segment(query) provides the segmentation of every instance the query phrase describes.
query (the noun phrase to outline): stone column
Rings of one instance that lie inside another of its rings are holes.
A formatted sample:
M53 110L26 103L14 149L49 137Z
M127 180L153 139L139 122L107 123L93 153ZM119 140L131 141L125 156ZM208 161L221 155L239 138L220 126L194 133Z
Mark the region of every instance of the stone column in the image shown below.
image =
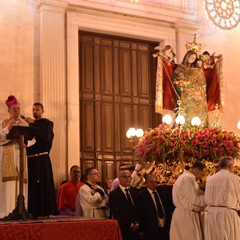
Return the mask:
M67 99L68 105L67 109L68 123L68 133L67 131L68 137L68 152L67 157L69 166L76 165L80 165L80 108L79 83L79 50L78 52L79 46L79 27L77 19L80 19L81 22L81 17L76 13L67 12L67 80L68 78L67 85Z
M39 92L40 94L39 99L43 104L45 108L45 117L48 118L54 122L54 133L55 135L53 143L53 147L51 153L51 157L56 187L66 177L67 165L67 126L66 87L66 39L65 26L66 18L65 9L67 6L67 1L63 0L35 0L40 12L40 88Z

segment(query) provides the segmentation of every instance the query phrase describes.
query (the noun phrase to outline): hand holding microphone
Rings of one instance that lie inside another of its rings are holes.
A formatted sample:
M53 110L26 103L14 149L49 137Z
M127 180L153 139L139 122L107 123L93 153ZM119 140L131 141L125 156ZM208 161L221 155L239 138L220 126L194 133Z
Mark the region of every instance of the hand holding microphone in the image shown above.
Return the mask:
M25 117L24 115L20 115L20 117L26 121L28 123L34 123L34 119L33 119L29 117Z

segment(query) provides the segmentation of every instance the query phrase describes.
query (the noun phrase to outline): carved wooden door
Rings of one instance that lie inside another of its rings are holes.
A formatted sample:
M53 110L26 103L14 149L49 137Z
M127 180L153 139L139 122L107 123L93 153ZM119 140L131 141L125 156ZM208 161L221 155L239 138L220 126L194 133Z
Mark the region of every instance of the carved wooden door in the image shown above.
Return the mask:
M83 32L79 32L80 80L80 135L81 167L83 172L88 167L96 167L101 174L103 180L106 176L113 178L116 176L119 164L125 162L135 165L138 159L133 159L133 150L126 136L126 132L130 127L141 128L145 130L158 124L158 117L154 111L156 62L152 56L154 47L159 43L145 42L138 40L94 34Z

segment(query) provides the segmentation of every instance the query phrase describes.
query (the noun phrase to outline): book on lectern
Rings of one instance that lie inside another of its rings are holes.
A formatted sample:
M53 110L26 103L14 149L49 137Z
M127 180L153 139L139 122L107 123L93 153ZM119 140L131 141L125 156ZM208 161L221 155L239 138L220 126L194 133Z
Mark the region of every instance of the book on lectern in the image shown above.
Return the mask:
M35 128L28 126L12 126L12 127L8 134L7 135L7 139L17 139L21 136L19 135L24 135L25 140L30 140L34 137L36 129L37 128Z

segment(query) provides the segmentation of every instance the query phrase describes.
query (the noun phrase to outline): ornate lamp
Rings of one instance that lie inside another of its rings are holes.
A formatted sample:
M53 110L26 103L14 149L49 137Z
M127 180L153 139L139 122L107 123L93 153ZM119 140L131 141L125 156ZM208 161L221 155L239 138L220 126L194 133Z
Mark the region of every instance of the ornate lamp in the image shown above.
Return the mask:
M126 133L127 138L129 138L129 139L135 136L136 134L136 129L134 128L129 128Z
M135 148L133 144L134 144L136 140L137 140L141 137L142 137L144 133L142 129L129 128L126 133L127 138L128 138L132 148Z

